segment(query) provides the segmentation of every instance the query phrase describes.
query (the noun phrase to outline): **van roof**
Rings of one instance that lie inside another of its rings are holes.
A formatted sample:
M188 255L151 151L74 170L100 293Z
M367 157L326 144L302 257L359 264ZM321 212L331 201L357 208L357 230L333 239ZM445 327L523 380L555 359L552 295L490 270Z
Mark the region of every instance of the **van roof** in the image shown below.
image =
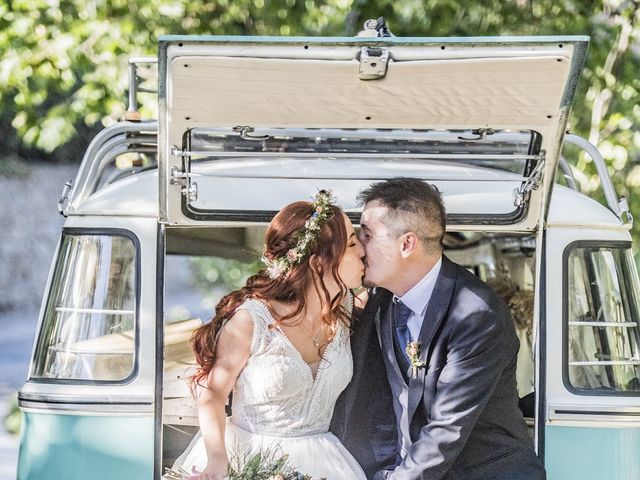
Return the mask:
M92 195L69 215L129 216L158 218L158 175L156 169L123 178L103 188ZM481 181L474 184L473 192L459 191L448 195L444 191L444 199L448 212L455 213L463 205L474 204L476 209L487 209L488 213L496 210L496 203L513 194L511 183L505 180L521 178L517 175L509 172L466 165L443 165L433 161L432 169L440 175L445 174L449 178L467 179L472 176L482 174L483 178L500 178L506 181ZM619 218L605 206L577 191L556 184L551 199L547 222L547 226L578 225L606 226L608 228L625 228ZM247 179L236 179L238 186L234 190L243 191L241 182ZM491 225L483 225L482 230L492 230ZM448 172L441 172L444 167Z

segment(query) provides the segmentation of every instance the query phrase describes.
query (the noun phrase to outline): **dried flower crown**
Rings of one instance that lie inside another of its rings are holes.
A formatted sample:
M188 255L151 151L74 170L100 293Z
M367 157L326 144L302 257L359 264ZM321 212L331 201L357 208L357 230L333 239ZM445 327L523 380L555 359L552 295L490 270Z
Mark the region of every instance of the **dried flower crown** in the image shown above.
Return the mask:
M260 258L265 265L267 274L270 278L275 279L283 276L294 266L299 264L308 256L318 237L323 223L330 218L333 212L332 208L334 200L331 190L320 190L316 195L312 207L313 212L309 219L305 222L303 229L296 234L297 240L295 246L288 250L284 256L269 259L264 255Z

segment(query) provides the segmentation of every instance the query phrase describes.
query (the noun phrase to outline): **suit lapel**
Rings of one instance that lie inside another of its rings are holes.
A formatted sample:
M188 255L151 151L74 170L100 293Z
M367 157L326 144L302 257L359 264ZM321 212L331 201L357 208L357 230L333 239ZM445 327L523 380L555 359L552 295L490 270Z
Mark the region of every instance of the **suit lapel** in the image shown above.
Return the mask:
M431 345L438 330L443 321L452 298L457 276L455 265L443 255L441 267L432 295L427 307L419 335L418 340L421 346L420 353L420 360L426 363ZM408 419L412 418L423 395L426 370L428 369L428 364L426 367L418 368L416 376L410 375L408 402Z

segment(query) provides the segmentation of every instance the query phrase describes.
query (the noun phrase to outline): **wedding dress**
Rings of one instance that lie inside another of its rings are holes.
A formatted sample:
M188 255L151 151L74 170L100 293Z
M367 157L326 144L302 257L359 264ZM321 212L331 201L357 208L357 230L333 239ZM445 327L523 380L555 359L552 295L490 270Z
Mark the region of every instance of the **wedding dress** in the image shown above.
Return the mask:
M356 461L334 435L328 431L335 403L339 395L351 379L353 369L348 328L340 324L333 340L326 348L315 377L310 367L281 330L268 326L275 322L266 305L255 299L248 299L239 308L249 312L254 322L253 334L250 355L234 386L232 414L227 420L225 432L227 452L230 457L237 451L251 452L255 453L276 448L283 454L288 454L289 463L298 471L317 480L324 478L328 480L366 480L366 476ZM207 458L203 440L199 433L186 450L176 461L173 468L189 472L194 468L201 472L206 466Z

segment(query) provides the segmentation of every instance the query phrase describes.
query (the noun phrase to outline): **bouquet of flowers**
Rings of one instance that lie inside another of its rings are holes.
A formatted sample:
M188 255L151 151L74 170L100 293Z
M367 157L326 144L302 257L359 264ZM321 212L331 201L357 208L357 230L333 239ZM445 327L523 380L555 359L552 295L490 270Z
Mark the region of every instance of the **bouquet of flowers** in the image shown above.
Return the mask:
M288 461L288 455L282 453L278 447L272 447L251 455L245 451L238 454L238 448L230 457L228 472L226 478L228 480L313 480L311 476L298 472ZM172 469L168 469L163 477L166 480L198 480L198 473L189 473L181 469L176 470Z

